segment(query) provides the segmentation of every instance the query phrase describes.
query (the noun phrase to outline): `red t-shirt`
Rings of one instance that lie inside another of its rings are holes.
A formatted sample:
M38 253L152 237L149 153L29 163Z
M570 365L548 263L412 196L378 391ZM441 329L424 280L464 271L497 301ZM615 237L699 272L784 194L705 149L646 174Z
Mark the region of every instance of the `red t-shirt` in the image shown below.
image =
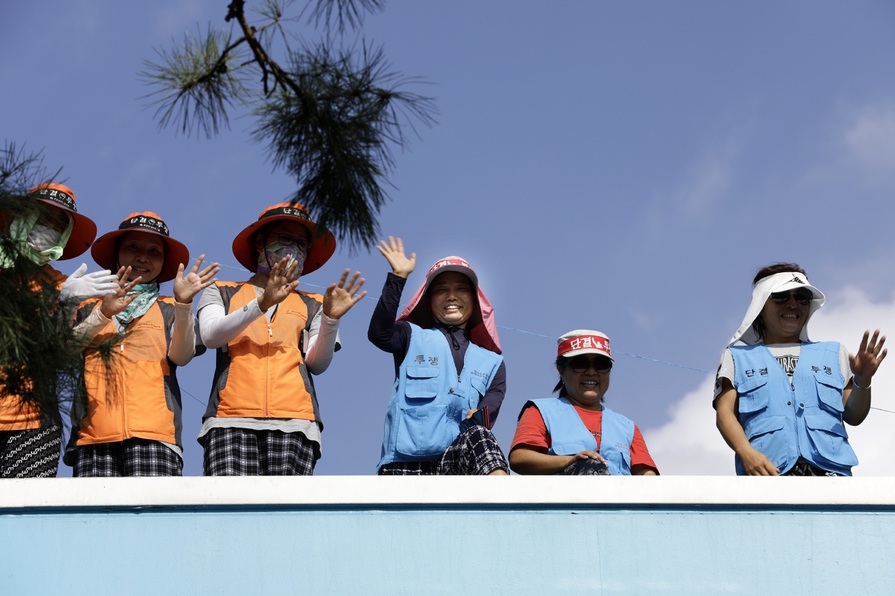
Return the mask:
M523 413L517 427L511 447L511 451L519 446L524 446L541 453L547 453L552 443L551 438L541 415L537 407L527 407ZM632 443L630 448L631 462L632 467L639 464L643 464L658 470L649 453L639 428L635 425ZM582 408L573 404L577 413L586 427L595 437L598 450L600 446L602 423L602 410L595 411Z

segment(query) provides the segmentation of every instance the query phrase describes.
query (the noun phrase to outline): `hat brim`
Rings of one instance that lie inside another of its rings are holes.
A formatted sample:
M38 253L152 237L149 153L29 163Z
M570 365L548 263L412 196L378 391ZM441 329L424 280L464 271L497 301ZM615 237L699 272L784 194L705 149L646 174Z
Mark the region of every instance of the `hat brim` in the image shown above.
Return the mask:
M306 258L302 273L307 274L317 270L327 262L335 252L336 244L333 234L310 221L286 214L277 214L257 220L245 228L237 235L232 244L232 251L238 262L248 270L254 273L257 269L256 252L254 248L253 237L260 229L269 224L280 221L287 221L296 223L308 229L312 246Z
M154 281L158 283L169 281L175 278L180 264L187 266L190 258L188 248L182 243L172 238L145 228L131 228L129 229L117 230L107 233L96 239L91 248L91 254L94 260L99 266L114 272L116 268L116 256L115 251L118 238L123 235L132 232L153 235L162 239L166 245L165 260L160 274Z
M473 270L469 267L458 264L449 264L451 265L446 265L434 271L430 272L426 279L424 289L424 293L428 291L430 285L440 274L447 272L456 272L465 275L472 283L476 290L478 287L478 281L477 276Z
M799 283L795 281L791 281L775 289L773 293L777 293L800 289L808 289L811 291L813 296L812 300L824 302L825 300L825 295L817 288L809 284Z
M97 231L97 226L91 219L67 208L55 201L44 199L36 199L41 203L60 210L70 215L73 219L73 228L64 248L61 257L57 260L67 260L75 258L86 252L90 247L96 237Z

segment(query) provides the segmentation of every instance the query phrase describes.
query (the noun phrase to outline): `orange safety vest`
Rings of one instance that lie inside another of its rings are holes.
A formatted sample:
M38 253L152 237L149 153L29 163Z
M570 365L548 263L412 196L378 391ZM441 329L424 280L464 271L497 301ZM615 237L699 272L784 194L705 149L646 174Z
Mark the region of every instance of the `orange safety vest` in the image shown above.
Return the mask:
M118 347L110 366L106 366L98 354L91 354L86 357L84 379L88 397L87 412L79 421L76 413L73 432L77 446L117 442L136 437L181 445L182 413L181 397L175 374L176 366L167 358L174 318L174 298L160 296L144 315L132 321ZM114 321L109 321L94 338L97 343L111 339L118 335ZM86 317L98 304L98 298L83 305L80 314Z
M41 415L39 410L36 406L22 403L20 395L9 395L0 398L0 431L20 431L41 428ZM43 270L50 280L59 290L67 277L49 265L44 265ZM32 286L32 291L39 291L39 287L35 282Z
M259 317L227 344L226 350L219 347L213 385L208 407L203 420L211 417L232 418L236 417L253 418L299 419L316 421L322 427L313 382L303 358L302 349L303 330L310 329L310 323L322 307L322 295L294 291L278 305L270 323L265 316ZM217 282L227 314L242 308L257 298L255 287L250 283Z

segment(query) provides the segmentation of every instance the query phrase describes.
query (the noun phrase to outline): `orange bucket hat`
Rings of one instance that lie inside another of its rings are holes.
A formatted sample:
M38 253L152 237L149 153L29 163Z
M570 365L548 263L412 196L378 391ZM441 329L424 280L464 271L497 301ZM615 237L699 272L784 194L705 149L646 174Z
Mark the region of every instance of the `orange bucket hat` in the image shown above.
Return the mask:
M73 219L73 228L59 260L67 260L80 256L88 249L96 236L97 230L96 224L90 219L78 213L74 192L66 185L55 183L44 183L33 187L29 192L29 196L43 203L62 210L69 214Z
M266 208L259 216L257 221L251 224L241 231L234 240L232 246L232 251L238 262L251 272L256 272L258 264L256 259L257 253L254 246L253 237L263 226L276 221L292 221L304 226L309 232L311 246L305 262L302 274L310 273L318 269L330 259L336 249L336 242L333 235L329 230L325 230L310 220L308 211L303 204L280 203Z
M161 236L166 244L165 259L161 272L155 281L161 283L175 278L180 263L187 265L189 261L189 251L185 245L170 237L168 228L164 221L156 214L150 211L131 213L119 226L118 230L106 233L96 240L91 249L91 253L94 260L99 266L114 271L117 256L116 250L119 237L130 232L136 232L147 233Z

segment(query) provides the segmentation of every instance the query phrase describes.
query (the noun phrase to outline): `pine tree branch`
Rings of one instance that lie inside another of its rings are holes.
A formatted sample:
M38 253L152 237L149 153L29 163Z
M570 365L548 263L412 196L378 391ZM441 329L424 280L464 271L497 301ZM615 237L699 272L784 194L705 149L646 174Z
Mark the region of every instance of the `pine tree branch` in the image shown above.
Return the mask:
M432 124L436 112L432 98L405 91L403 86L421 81L390 72L382 50L369 47L338 49L330 36L313 46L303 43L293 52L282 25L284 4L279 0L268 0L260 12L269 22L257 27L249 23L245 13L245 0L230 0L225 20L240 28L241 37L233 43L222 44L220 34L209 31L204 40L187 37L179 51L160 53L167 63L163 66L151 65L151 73L144 75L152 85L160 85L157 116L161 128L176 120L187 133L194 125L209 136L218 132L219 123L228 123L226 108L236 103L251 107L259 122L252 132L255 140L265 144L274 166L283 168L296 179L297 189L291 200L304 203L320 225L332 230L340 242L346 241L350 251L373 246L378 238L377 214L386 200L387 175L395 165L390 146L407 147L407 129L417 134L415 123ZM360 25L363 12L382 9L382 0L317 0L309 19L338 25L340 33L346 25ZM272 55L273 27L284 35L287 63L277 62ZM253 72L252 87L244 86L236 73ZM236 60L241 48L247 52L246 60Z

